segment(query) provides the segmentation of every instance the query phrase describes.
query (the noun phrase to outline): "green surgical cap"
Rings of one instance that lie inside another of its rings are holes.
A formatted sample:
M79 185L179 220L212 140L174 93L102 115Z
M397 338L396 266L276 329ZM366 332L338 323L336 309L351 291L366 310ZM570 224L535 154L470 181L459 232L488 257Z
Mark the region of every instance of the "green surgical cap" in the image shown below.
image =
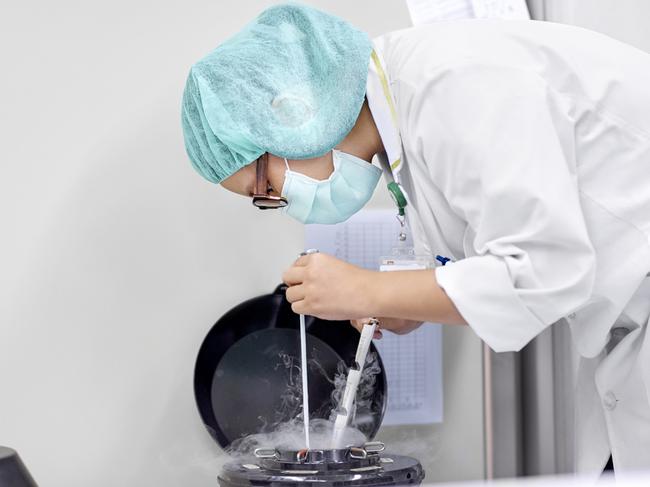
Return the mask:
M303 159L322 155L337 145L354 126L364 100L369 61L372 45L367 35L341 19L315 9L297 4L273 6L264 11L251 23L191 67L184 91L182 103L182 121L186 150L195 169L205 178L215 183L219 183L266 152L292 159Z

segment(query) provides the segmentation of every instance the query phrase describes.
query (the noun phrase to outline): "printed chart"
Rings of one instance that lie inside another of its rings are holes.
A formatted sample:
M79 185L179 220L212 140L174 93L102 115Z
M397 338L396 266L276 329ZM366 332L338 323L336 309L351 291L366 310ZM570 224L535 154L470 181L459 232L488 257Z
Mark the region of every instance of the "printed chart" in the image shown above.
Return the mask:
M383 338L374 342L379 351L385 367L388 380L388 407L383 421L383 425L412 424L426 424L442 421L443 410L442 391L442 325L426 323L418 329L406 335L399 336L388 332L384 333ZM389 255L396 242L400 227L393 210L363 210L345 222L337 225L307 225L305 233L305 248L314 248L359 266L375 270L379 268L380 257Z

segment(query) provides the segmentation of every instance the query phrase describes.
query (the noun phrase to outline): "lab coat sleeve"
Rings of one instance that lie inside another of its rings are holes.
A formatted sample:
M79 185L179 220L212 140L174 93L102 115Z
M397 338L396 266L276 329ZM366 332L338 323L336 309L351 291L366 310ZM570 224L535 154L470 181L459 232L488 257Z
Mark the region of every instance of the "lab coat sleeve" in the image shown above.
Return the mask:
M595 257L581 209L575 167L572 120L565 114L568 101L548 87L546 81L534 73L509 67L469 65L455 68L439 74L428 96L424 91L416 102L410 126L415 132L429 173L455 212L468 222L464 243L466 258L436 269L436 279L471 327L494 351L517 351L546 327L582 306L592 294L595 270Z

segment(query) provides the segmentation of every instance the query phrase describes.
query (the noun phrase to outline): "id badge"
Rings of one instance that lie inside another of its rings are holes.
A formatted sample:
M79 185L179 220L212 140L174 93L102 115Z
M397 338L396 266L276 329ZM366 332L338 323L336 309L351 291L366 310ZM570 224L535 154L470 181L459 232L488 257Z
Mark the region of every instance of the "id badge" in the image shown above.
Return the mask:
M380 257L379 270L386 271L422 270L435 268L438 265L446 265L451 259L437 254L434 259L431 255L416 254L415 250L412 244L412 239L409 239L406 229L406 221L404 209L406 205L406 201L398 185L393 182L393 189L389 183L389 188L393 197L399 208L399 212L396 217L400 224L400 229L397 240L397 244L392 249L390 255Z
M421 255L415 254L414 248L401 248L399 249L395 249L390 255L380 257L379 270L384 271L422 270L435 267L435 262L429 255Z

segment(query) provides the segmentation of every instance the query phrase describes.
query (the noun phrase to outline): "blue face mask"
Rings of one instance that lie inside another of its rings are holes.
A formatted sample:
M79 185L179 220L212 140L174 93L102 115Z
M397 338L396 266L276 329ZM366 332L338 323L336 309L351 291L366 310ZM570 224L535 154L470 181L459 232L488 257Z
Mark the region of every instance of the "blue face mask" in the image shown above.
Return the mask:
M303 174L291 171L285 158L287 168L281 195L288 200L288 204L283 211L302 223L336 224L346 220L361 209L370 199L378 183L382 171L368 162L350 154L333 149L333 160L334 170L327 180L318 181Z

